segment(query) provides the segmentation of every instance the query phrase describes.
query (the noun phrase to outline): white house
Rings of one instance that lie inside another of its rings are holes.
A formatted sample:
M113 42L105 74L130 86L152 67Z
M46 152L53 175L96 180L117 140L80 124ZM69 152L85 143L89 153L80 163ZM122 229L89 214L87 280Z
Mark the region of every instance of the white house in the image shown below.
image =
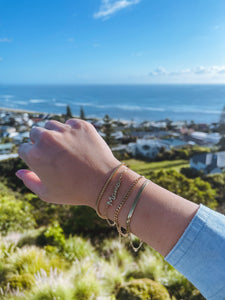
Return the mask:
M170 146L166 143L163 142L163 140L147 139L137 139L136 143L129 143L127 149L127 151L133 155L134 156L138 156L138 155L146 157L151 159L157 156L157 155L162 147L163 148L166 150L170 150Z
M12 144L14 143L7 143L3 144L0 144L0 154L6 154L10 153L14 145Z
M8 126L4 126L6 125L0 127L0 133L2 137L7 137L11 134L16 132L16 128Z
M0 154L0 161L9 159L10 158L17 158L18 156L18 154L17 153L13 153L11 154Z
M214 145L218 143L220 141L221 137L219 133L214 133L208 134L204 132L198 132L196 131L192 133L191 134L190 136L192 140L198 144L203 145Z
M225 151L220 151L222 152L213 153L209 153L197 154L192 157L190 161L190 167L199 171L201 170L205 172L206 174L221 173L225 167Z

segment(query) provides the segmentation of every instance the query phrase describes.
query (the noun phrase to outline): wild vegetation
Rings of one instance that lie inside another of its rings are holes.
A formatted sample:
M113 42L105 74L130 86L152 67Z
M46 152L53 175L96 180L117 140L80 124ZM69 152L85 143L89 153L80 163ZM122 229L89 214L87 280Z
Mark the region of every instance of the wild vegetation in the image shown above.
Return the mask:
M27 299L32 300L75 299L119 299L141 299L171 299L175 300L182 299L204 299L197 289L177 271L164 261L162 257L152 249L146 245L136 254L131 251L125 240L119 241L116 232L108 227L106 223L98 218L93 210L86 207L58 206L43 202L36 196L30 193L16 178L14 174L17 169L24 166L20 159L12 159L0 163L1 182L0 187L0 299L12 300ZM186 160L150 163L131 159L125 162L131 168L172 191L197 203L202 203L214 209L222 209L224 202L224 192L225 174L205 176L187 176L181 173L182 168L187 170L188 165Z

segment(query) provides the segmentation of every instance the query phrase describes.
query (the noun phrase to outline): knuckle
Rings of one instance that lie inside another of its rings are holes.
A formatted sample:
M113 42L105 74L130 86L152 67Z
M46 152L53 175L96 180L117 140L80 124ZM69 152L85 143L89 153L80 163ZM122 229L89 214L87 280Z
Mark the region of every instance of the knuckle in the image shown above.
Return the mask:
M38 127L35 126L31 128L30 133L31 136L35 134L38 130Z
M33 148L31 152L30 150L29 160L32 165L35 164L33 165L39 164L41 160L41 156L39 151L36 151L35 147L34 150Z
M89 122L82 120L80 120L81 129L82 127L85 131L90 132L93 128L93 127Z
M43 131L40 133L40 137L39 139L40 143L44 144L48 144L53 142L54 138L53 139L54 132L52 131Z
M45 124L45 128L46 128L52 125L53 123L54 125L54 121L52 120L48 120Z

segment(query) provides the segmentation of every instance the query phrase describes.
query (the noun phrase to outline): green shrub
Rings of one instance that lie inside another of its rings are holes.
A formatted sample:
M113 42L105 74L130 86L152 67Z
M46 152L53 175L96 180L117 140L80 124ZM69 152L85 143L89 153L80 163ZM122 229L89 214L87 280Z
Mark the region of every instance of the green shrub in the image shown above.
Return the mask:
M59 222L65 233L65 234L69 235L80 234L93 237L96 236L102 235L103 233L106 234L112 231L112 229L108 226L106 222L98 217L95 211L91 208L84 206L70 206L67 212L66 216L62 216Z
M20 169L26 169L27 167L25 163L19 158L12 158L10 159L4 160L0 162L0 174L1 178L0 182L4 182L7 186L13 190L25 191L27 192L28 190L20 179L16 176L15 175L16 171Z
M30 289L33 285L35 281L35 280L34 276L28 273L23 273L25 274L14 274L8 277L7 284L9 284L10 288L13 289L20 289L18 290Z
M31 300L68 300L72 299L70 292L68 289L62 286L58 286L55 288L50 287L52 286L45 286L47 287L42 287L40 290L39 288L34 291L30 294L28 299Z
M115 239L105 239L101 245L100 250L100 256L102 256L115 265L121 268L121 272L122 271L133 262L133 258L131 254L125 244L117 239L113 238Z
M205 299L195 287L182 275L181 274L177 276L174 274L175 276L172 277L166 285L169 292L171 296L175 297L175 299L190 300L203 300ZM176 270L174 271L178 273Z
M4 240L0 235L0 261L2 261L14 253L16 249L16 245L12 242L11 242Z
M55 222L45 230L41 232L41 233L37 238L37 244L41 246L45 246L48 245L56 247L61 251L64 249L65 245L65 237L62 229L57 222Z
M31 247L23 247L22 249L18 249L9 259L8 261L11 268L13 272L17 272L19 274L23 274L28 273L33 275L35 274L42 269L49 273L51 269L65 269L66 267L66 263L59 257L54 256L48 257L45 251L44 250L34 246L29 246Z
M2 262L0 262L0 287L4 286L7 281L7 277L10 271L10 269Z
M116 299L119 300L169 300L171 299L169 294L166 288L162 285L161 284L150 279L136 279L126 283L122 284L118 289L118 290L116 294Z
M93 259L88 257L87 257L80 261L76 260L73 265L73 270L72 268L71 274L73 274L72 278L73 292L73 299L76 300L89 300L96 299L100 294L101 286L100 282L101 272L99 262L94 257Z
M74 288L73 299L76 300L89 300L96 299L98 295L99 297L100 291L100 287L99 283L95 278L88 275L76 281Z
M16 199L15 195L2 184L0 182L0 231L2 235L6 235L7 233L11 231L15 231L20 232L25 230L26 229L34 228L35 224L34 218L33 217L30 211L31 208L29 204L22 201L18 199Z
M89 241L84 239L84 238L76 236L72 237L68 237L70 238L66 239L63 254L66 260L72 262L77 259L80 260L86 257L90 257L90 256L95 254L95 252L94 248L90 243Z
M125 272L122 271L120 267L112 262L108 261L104 260L106 259L102 259L99 261L99 265L101 272L101 285L105 295L111 296L112 295L115 293L116 288L124 282L124 278Z
M154 250L149 247L145 247L147 248L143 251L141 251L135 259L135 264L131 265L132 266L127 269L127 271L125 275L126 279L133 279L146 278L159 281L157 280L164 275L164 271L163 269L165 262L164 262L162 257Z
M198 177L194 179L190 179L181 174L174 170L167 171L163 170L158 172L149 172L148 177L157 184L180 196L190 200L198 204L201 203L215 210L218 204L216 200L215 201L216 190L212 188L208 182L204 181Z
M37 247L38 243L37 240L38 238L42 233L45 229L46 228L40 227L39 229L26 231L26 232L22 234L17 244L17 247L21 248L25 246L29 246L36 245Z

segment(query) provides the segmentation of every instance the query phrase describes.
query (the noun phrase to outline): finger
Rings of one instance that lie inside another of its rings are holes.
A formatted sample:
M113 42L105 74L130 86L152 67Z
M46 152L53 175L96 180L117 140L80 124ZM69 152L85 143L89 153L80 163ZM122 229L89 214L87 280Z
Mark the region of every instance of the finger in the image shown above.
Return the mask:
M44 187L39 177L33 172L29 170L23 169L20 170L16 172L16 174L17 177L22 180L26 187L36 194L41 197L44 193Z
M52 120L48 121L45 125L45 128L49 130L53 130L57 131L62 132L65 130L65 125L59 122L54 120Z
M33 147L34 146L29 143L24 143L22 144L21 144L18 150L19 157L28 165L29 165L29 153L30 151Z
M43 131L46 131L46 129L41 127L33 127L30 132L30 138L33 143L37 143L38 142Z
M70 119L68 120L67 120L65 124L66 124L74 128L78 129L79 127L79 120L75 119Z

